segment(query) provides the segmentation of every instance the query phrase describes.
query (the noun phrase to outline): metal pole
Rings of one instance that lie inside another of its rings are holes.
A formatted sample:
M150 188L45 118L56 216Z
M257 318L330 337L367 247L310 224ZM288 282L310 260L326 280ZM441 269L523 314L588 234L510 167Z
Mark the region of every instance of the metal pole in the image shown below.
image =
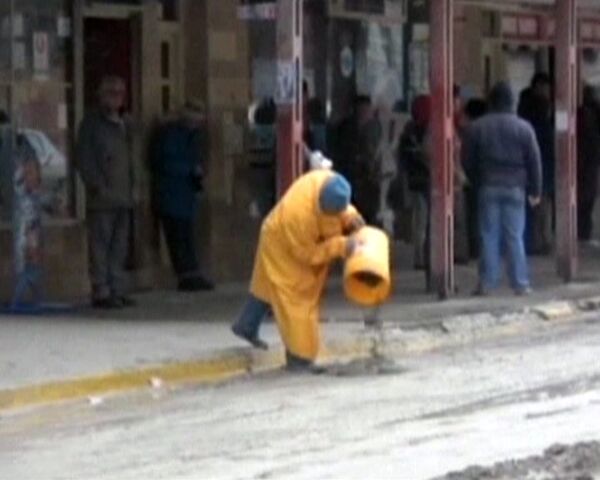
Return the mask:
M571 281L576 273L577 267L577 187L576 163L577 159L576 126L577 78L577 0L556 0L556 36L555 41L556 57L556 215L557 257L558 274L566 281Z
M276 93L277 113L277 193L280 198L292 183L302 172L303 167L302 116L302 85L303 73L302 50L303 26L303 0L278 0L277 5L277 89Z
M431 286L443 300L454 292L453 214L454 192L453 178L454 166L454 153L453 136L454 132L453 115L453 0L430 0L430 83L433 102L431 125L432 157L430 161L431 171L430 233Z

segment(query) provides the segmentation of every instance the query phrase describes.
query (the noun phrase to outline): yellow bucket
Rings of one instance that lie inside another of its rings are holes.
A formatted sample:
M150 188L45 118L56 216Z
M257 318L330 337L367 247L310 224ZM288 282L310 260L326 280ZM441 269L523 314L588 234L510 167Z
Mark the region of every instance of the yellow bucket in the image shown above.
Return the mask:
M357 232L354 237L360 242L354 253L345 261L344 278L344 289L346 297L350 300L362 306L376 306L387 300L390 294L391 288L389 257L389 239L385 232L373 227L364 227Z

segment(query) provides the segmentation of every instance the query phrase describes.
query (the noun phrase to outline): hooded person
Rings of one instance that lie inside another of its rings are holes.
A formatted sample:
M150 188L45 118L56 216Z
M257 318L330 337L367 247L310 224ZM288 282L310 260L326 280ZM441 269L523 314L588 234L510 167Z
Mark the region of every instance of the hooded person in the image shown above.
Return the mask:
M463 145L463 162L467 171L474 172L479 181L478 188L479 216L478 220L481 248L478 289L474 292L478 295L485 295L497 286L500 274L500 263L503 251L507 262L511 286L517 295L527 295L531 290L523 234L525 227L525 212L528 198L531 206L539 204L542 191L542 175L541 156L534 130L528 122L517 117L513 110L513 94L508 84L501 82L495 86L491 92L489 102L492 112L473 123L467 131Z
M579 241L590 241L593 233L593 211L597 196L600 165L600 108L594 87L588 85L584 87L582 103L578 110L577 131L578 136L577 145L578 152L577 173L577 189L578 219L577 223Z
M267 348L266 344L259 339L258 332L262 319L271 309L286 349L287 368L293 370L316 370L314 363L319 351L320 343L319 312L320 302L331 262L351 255L356 246L356 242L351 235L365 224L362 217L350 203L352 191L350 184L344 177L330 170L319 169L310 172L297 179L265 220L262 226L250 288L250 296L240 316L232 327L234 334L248 341L257 348Z

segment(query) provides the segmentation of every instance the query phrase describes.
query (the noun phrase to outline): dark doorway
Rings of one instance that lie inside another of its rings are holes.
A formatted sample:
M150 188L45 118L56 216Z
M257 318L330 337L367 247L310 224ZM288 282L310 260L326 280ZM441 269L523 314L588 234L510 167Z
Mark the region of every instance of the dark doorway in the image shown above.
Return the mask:
M131 112L132 102L132 27L131 20L127 19L86 18L84 24L84 91L85 109L93 108L96 104L96 93L102 78L107 75L116 75L124 79L128 92L125 109Z
M124 80L127 92L123 111L136 115L134 84L134 60L133 55L135 51L133 46L134 36L135 19L107 18L89 17L84 19L84 107L85 113L97 107L97 94L102 78L108 75L118 76ZM125 267L129 270L134 270L138 267L137 234L137 206L135 206L130 216L129 252Z

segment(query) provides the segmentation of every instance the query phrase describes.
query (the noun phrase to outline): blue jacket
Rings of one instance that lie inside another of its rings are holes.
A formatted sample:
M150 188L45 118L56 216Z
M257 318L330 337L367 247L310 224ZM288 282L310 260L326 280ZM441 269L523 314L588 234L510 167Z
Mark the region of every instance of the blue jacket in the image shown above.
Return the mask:
M180 122L175 121L165 124L159 132L153 158L153 169L155 186L156 204L161 215L182 219L190 219L195 216L198 204L198 194L201 190L203 177L202 166L202 133L198 130L190 129Z

